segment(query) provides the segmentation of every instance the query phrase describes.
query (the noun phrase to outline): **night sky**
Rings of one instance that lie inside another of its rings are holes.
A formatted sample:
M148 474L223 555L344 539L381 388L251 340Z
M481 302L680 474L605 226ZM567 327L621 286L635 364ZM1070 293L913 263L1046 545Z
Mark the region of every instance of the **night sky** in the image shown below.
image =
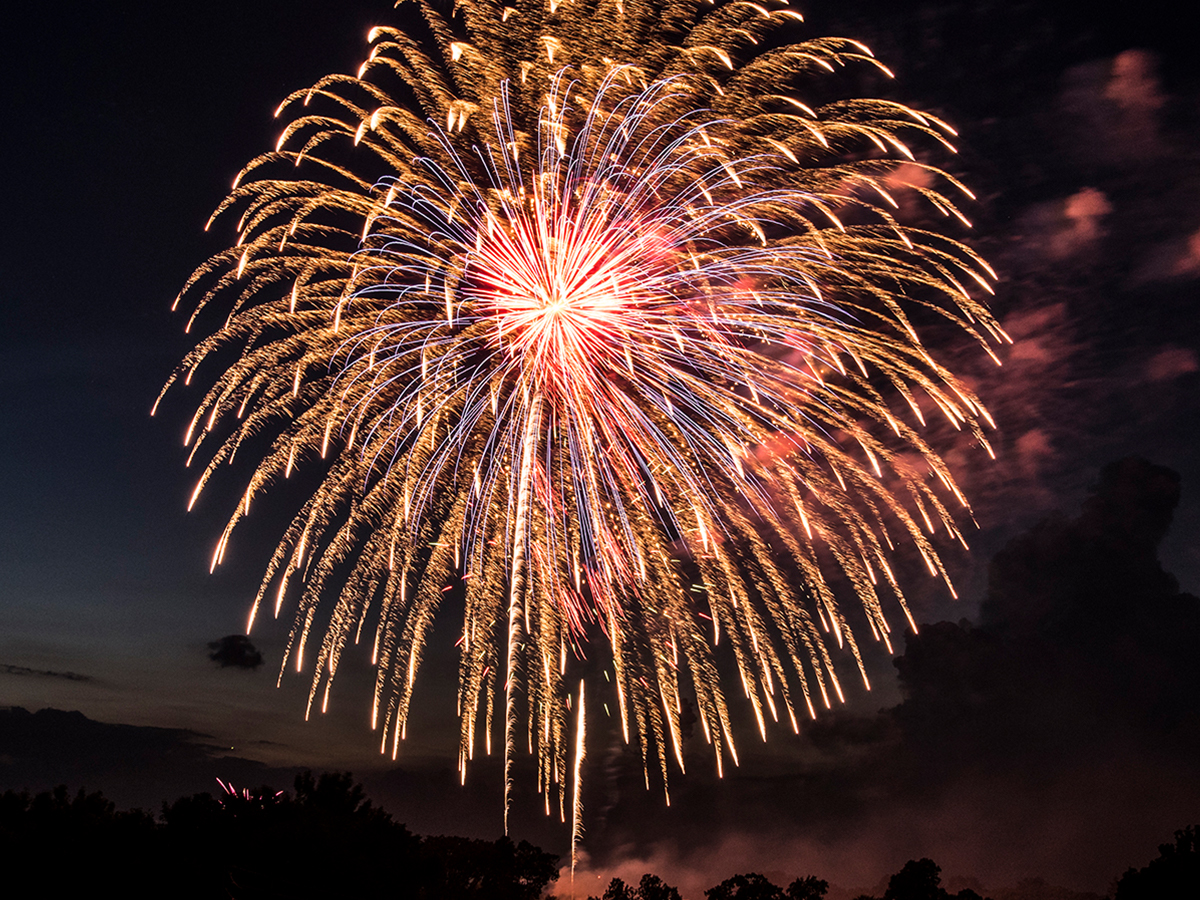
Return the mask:
M1120 21L1085 17L1068 4L978 0L955 3L803 0L808 32L864 39L899 77L870 89L949 119L960 131L959 156L938 161L976 190L974 245L1001 274L994 310L1014 339L999 370L972 346L945 347L946 360L975 386L999 423L996 462L959 441L947 454L980 523L969 552L945 551L963 596L953 603L931 584L912 590L921 637L897 643L898 667L881 648L868 648L875 691L851 691L847 704L796 737L780 728L765 747L745 728L743 766L718 784L700 746L668 809L641 789L635 759L601 728L590 752L587 847L599 871L633 877L655 870L691 896L738 870L817 875L866 891L910 857L933 856L948 876L1000 887L1034 875L1076 889L1103 892L1128 865L1143 865L1173 830L1200 819L1200 676L1195 661L1200 586L1200 316L1200 65L1167 2L1132 5ZM370 26L397 20L386 0L96 4L72 0L10 13L0 51L5 131L0 166L0 706L83 714L0 712L0 787L43 789L60 782L103 790L120 804L143 805L214 787L213 777L286 786L296 768L352 769L380 803L415 830L494 837L500 830L499 768L476 767L464 789L456 783L453 624L434 635L407 744L396 765L381 759L367 720L371 672L361 659L340 673L329 715L303 722L307 676L275 678L288 623L259 624L251 638L266 660L256 669L210 661L209 643L240 631L287 503L238 533L217 575L207 569L232 494L215 489L185 514L193 482L181 440L197 394L171 393L155 419L148 414L159 388L191 344L170 304L194 266L231 241L232 222L201 230L242 163L276 141L275 105L328 72L356 70ZM541 818L536 797L520 797L517 833L562 853L568 830Z

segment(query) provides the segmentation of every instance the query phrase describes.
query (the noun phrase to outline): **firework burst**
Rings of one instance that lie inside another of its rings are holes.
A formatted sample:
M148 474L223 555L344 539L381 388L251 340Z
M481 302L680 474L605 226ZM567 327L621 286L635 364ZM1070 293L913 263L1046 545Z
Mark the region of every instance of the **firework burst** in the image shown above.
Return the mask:
M268 484L306 465L322 475L275 549L252 613L298 605L285 663L316 664L309 704L324 705L344 651L362 640L378 670L372 721L393 756L405 732L417 669L440 602L452 588L466 597L460 642L461 771L502 732L507 800L517 748L528 745L549 808L578 807L585 688L568 704L570 662L602 635L620 728L665 787L671 757L683 768L681 713L690 696L719 767L737 755L715 646L721 641L765 737L767 718L796 722L842 694L830 647L847 647L865 680L859 647L826 575L851 586L875 640L889 641L888 605L908 616L887 556L900 541L914 545L934 575L946 575L929 536L939 528L962 540L947 505L966 507L944 463L915 430L935 410L983 445L984 407L920 343L918 323L940 315L986 345L1004 335L966 287L986 290L993 273L961 243L898 223L896 192L924 197L931 211L962 219L948 194L966 190L944 173L917 161L908 146L944 144L951 129L935 118L883 100L835 100L808 106L842 67L881 67L861 44L840 38L790 42L799 15L779 3L519 2L513 7L474 0L450 11L421 2L421 28L372 30L370 56L356 76L329 76L280 105L286 124L276 149L247 165L217 213L239 211L237 244L202 265L180 295L222 303L228 318L186 358L173 379L189 380L206 358L220 362L185 439L207 463L192 498L244 443L265 447L212 558L219 565L232 531Z

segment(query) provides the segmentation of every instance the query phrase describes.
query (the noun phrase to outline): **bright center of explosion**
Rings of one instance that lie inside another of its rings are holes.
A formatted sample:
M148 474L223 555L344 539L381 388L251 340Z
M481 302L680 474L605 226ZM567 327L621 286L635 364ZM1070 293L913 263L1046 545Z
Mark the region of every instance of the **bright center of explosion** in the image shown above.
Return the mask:
M474 267L485 307L496 323L495 336L539 386L571 393L592 387L599 366L618 359L627 334L644 319L650 286L662 257L661 241L651 230L624 222L621 228L602 217L537 212L492 229L492 234L480 243Z

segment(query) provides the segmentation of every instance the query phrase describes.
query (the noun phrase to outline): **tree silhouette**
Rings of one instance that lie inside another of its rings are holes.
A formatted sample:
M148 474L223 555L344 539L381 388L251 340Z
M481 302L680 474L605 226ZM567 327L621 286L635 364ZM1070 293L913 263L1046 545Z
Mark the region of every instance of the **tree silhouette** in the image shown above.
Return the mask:
M631 887L621 878L614 877L609 884L600 898L589 896L588 900L636 900L636 889Z
M557 856L544 852L525 841L515 844L506 836L492 842L450 836L438 836L424 838L421 849L426 871L426 887L421 896L432 900L538 900L550 882L557 878Z
M759 873L750 873L731 877L705 892L706 900L788 900L787 895L780 888Z
M317 778L307 771L295 777L295 796L266 787L255 791L227 789L226 795L217 799L206 793L181 799L163 809L166 852L179 876L170 893L179 897L281 898L286 897L384 895L415 900L425 872L418 838L369 801L349 773L326 773Z
M828 889L828 882L811 875L795 879L785 891L760 874L748 873L733 876L705 892L706 900L823 900ZM649 894L644 900L650 900Z
M640 883L638 900L681 900L681 896L676 888L668 885L657 876L652 874L644 874Z
M613 878L610 882L603 895L599 900L682 900L678 890L662 881L658 876L647 873L642 878L638 887L631 887L619 878ZM590 896L588 900L598 900Z
M1119 880L1115 896L1117 900L1193 900L1200 895L1200 837L1195 826L1189 826L1175 833L1175 843L1159 845L1160 856L1138 871L1130 867Z
M538 900L557 875L557 857L523 841L516 845L505 836L493 842L457 837L419 838L371 802L349 773L303 774L296 776L293 793L270 788L242 789L223 783L219 797L204 792L163 804L160 821L140 810L120 812L101 794L82 791L73 796L64 786L35 796L10 790L0 796L0 857L12 863L6 869L5 896L35 897L90 896L105 892L126 896L216 900L297 900L301 898L384 897L394 900ZM678 892L647 874L634 900L680 900Z
M946 891L940 887L940 867L929 858L908 861L901 870L890 878L887 890L884 895L884 900L944 900L947 896Z
M882 900L987 900L971 889L964 889L954 894L949 894L941 885L940 868L932 859L909 860L901 870L890 878ZM857 896L854 900L878 900L874 896L864 894Z
M525 842L515 845L506 837L494 842L453 837L419 838L370 801L349 773L326 773L317 778L308 771L297 776L294 795L266 788L240 791L231 788L221 799L203 793L164 807L163 817L177 864L194 869L192 878L174 896L251 898L384 896L404 900L536 900L556 875L556 857ZM209 862L197 869L197 856Z
M789 900L823 900L828 890L828 882L811 875L803 878L798 878L789 885L786 894Z
M0 855L10 863L5 868L5 891L7 896L64 896L89 894L96 883L120 884L130 896L154 895L157 842L156 824L152 816L141 810L117 811L114 804L98 792L89 793L81 789L73 797L64 785L33 796L26 792L6 791L0 799Z

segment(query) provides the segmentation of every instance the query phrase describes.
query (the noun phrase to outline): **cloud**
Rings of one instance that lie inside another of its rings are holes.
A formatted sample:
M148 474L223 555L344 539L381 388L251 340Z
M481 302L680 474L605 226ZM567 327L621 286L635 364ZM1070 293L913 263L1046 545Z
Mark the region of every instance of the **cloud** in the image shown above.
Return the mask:
M1076 159L1089 165L1114 166L1137 165L1167 150L1161 135L1160 118L1166 99L1162 93L1157 73L1158 61L1153 53L1140 49L1129 49L1110 59L1096 61L1073 67L1064 74L1058 101L1058 120L1056 127L1065 152Z
M982 790L998 821L1027 819L1027 828L1046 826L1058 834L1088 835L1091 844L1073 853L1089 855L1093 870L1104 863L1102 850L1116 859L1132 856L1130 845L1104 835L1114 821L1171 833L1200 801L1200 778L1194 770L1194 748L1200 737L1200 662L1194 649L1200 641L1200 600L1179 590L1178 581L1161 567L1157 554L1181 494L1178 474L1133 457L1105 466L1078 518L1050 517L1011 541L992 561L987 595L978 624L941 622L908 637L904 654L896 660L905 700L888 714L900 727L911 787L948 799Z
M1142 748L1169 755L1200 736L1200 663L1193 649L1200 643L1200 599L1180 593L1178 582L1161 568L1157 554L1181 494L1178 474L1135 457L1105 466L1079 518L1050 517L1011 541L993 560L979 625L940 623L908 639L904 655L896 660L906 700L894 711L909 746L920 756L923 748L996 771L1036 760L1039 767L1070 766L1080 752L1108 754L1112 748Z
M1152 382L1170 381L1190 373L1200 371L1200 363L1194 350L1180 347L1166 347L1154 354L1146 364L1144 374L1146 380Z
M79 712L45 709L32 713L20 707L0 708L0 789L43 791L60 784L102 791L120 807L138 807L156 811L162 801L216 788L217 777L243 784L289 784L294 777L295 769L272 769L251 760L225 755L231 748L212 746L207 736L189 730L105 723L93 720Z
M255 670L263 664L264 660L261 652L257 650L248 637L244 635L229 635L208 644L209 652L209 659L220 664L221 668L232 668Z
M90 676L68 671L42 670L8 664L0 664L0 674L56 678L79 682L89 682L95 680Z
M1180 276L1188 276L1193 277L1200 276L1200 229L1189 235L1172 267L1172 274Z
M1155 116L1166 101L1160 90L1157 72L1157 58L1151 53L1141 49L1130 49L1120 53L1112 60L1109 79L1102 95L1112 101L1126 114L1132 116Z
M1080 413L1080 396L1098 397L1122 388L1110 373L1089 371L1087 367L1091 348L1068 302L1052 295L1025 296L1000 322L1013 343L998 350L1004 365L998 366L971 346L952 360L949 368L965 375L998 426L985 436L994 445L995 460L975 446L948 434L934 444L952 448L943 454L970 501L978 522L983 529L1004 530L1022 526L1053 508L1058 501L1055 479L1087 440L1081 438L1095 425ZM1108 409L1101 403L1087 403L1081 408L1099 413Z
M1099 892L1128 865L1142 865L1161 841L1190 820L1200 802L1200 774L1194 770L1194 750L1200 734L1200 600L1182 592L1156 556L1180 496L1180 478L1168 469L1129 457L1103 468L1079 516L1050 516L1012 540L994 559L980 621L923 623L896 660L903 701L871 714L859 706L825 711L793 738L781 726L766 744L743 739L740 767L729 767L719 786L702 737L687 746L688 774L672 783L671 806L664 811L657 782L646 792L636 754L610 756L593 744L592 797L585 795L585 809L605 807L605 827L588 837L587 876L604 885L611 876L634 882L644 872L655 872L693 898L734 872L761 871L778 884L809 873L863 891L911 858L932 857L950 877L977 875L997 897L997 888L1036 876Z
M1145 257L1130 276L1130 286L1136 288L1144 285L1165 282L1193 280L1200 277L1200 228L1184 236L1170 236L1150 248Z
M1086 186L1067 197L1034 205L1023 214L1017 228L1026 256L1041 257L1044 261L1056 264L1082 256L1098 248L1107 231L1105 221L1113 212L1113 206L1105 193L1097 188ZM1077 261L1091 263L1091 258Z
M1102 220L1112 212L1112 207L1103 191L1090 187L1086 187L1067 198L1064 204L1063 213L1068 226L1053 237L1050 254L1059 258L1075 254L1095 244L1103 235Z

